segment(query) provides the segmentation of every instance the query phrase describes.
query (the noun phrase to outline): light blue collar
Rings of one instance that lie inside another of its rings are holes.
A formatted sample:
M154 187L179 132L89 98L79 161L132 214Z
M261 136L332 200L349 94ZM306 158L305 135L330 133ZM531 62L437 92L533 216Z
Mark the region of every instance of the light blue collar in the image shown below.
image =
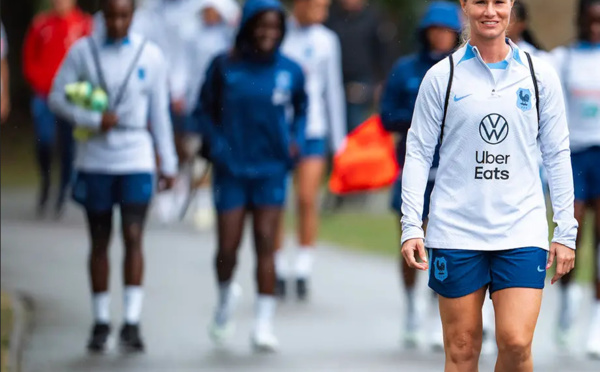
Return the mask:
M584 50L595 50L600 49L600 43L594 43L587 41L580 41L575 44L575 48L577 49Z
M458 63L457 65L465 61L475 58L478 52L475 47L470 44L468 41L466 45L466 50L464 55ZM506 38L506 43L511 47L513 52L511 57L516 61L522 65L524 65L521 59L520 55L520 51L517 45L513 43L510 39ZM497 63L487 64L490 69L507 69L509 62L506 60Z
M127 36L119 40L114 39L107 37L106 38L104 44L106 46L120 46L129 45L131 42L129 36Z

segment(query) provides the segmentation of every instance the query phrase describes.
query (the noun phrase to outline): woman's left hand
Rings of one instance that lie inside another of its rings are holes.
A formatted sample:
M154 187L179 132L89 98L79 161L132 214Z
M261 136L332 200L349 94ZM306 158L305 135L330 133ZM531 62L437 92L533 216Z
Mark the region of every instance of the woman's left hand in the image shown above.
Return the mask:
M559 243L553 242L551 244L546 269L549 269L552 265L556 257L556 273L552 279L550 284L553 284L559 280L562 277L570 272L574 268L575 262L575 250L568 247Z

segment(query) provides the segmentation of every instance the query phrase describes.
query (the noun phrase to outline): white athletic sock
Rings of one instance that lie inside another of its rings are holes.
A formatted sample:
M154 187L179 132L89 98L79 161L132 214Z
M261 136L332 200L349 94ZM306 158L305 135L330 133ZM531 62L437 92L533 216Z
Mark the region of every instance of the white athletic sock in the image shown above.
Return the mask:
M220 282L218 285L218 303L217 308L215 314L215 321L217 325L222 325L226 322L228 318L227 309L227 303L229 299L231 288L231 281L224 282Z
M415 299L415 287L405 288L406 300L406 330L410 332L414 331L418 328L417 313Z
M276 307L276 297L271 295L265 295L259 294L257 298L255 312L255 330L263 329L271 327Z
M141 286L125 286L124 293L124 317L125 323L130 324L138 324L140 321L142 309L143 299L144 294Z
M283 279L288 275L289 270L289 266L288 262L286 258L285 251L282 249L275 252L275 268L277 277Z
M296 256L295 273L298 278L308 278L311 274L314 261L314 247L304 246L299 248Z
M583 290L580 284L572 283L567 285L562 285L560 293L560 301L559 326L562 330L566 331L570 329L576 315L580 306L580 302L582 298Z
M110 296L108 291L104 292L94 293L92 297L93 311L94 320L96 323L109 324L110 322Z

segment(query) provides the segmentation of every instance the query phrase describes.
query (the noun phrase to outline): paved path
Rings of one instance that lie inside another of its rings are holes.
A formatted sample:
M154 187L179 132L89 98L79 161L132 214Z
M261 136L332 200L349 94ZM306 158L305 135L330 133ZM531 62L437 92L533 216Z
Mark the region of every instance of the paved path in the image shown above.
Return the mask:
M70 208L63 221L35 221L30 215L30 201L25 194L2 192L1 277L3 287L22 292L34 299L33 333L25 351L24 372L107 371L174 371L416 371L442 371L443 355L419 351L402 351L399 344L402 305L394 260L324 246L319 249L314 281L317 285L310 303L285 302L278 309L276 328L282 347L280 353L273 355L254 355L249 348L248 335L251 326L254 285L251 279L253 262L248 239L244 242L237 278L244 290L243 301L237 313L238 333L229 348L220 351L211 345L205 331L213 309L215 294L212 264L214 237L211 233L201 233L184 226L168 229L152 225L146 239L147 266L146 303L143 318L143 329L149 352L140 356L123 356L113 352L105 356L88 356L83 350L90 324L90 306L86 271L87 242L83 227L83 216L77 208ZM572 357L561 356L552 346L551 338L557 298L556 290L551 288L545 292L542 314L534 343L537 371L599 371L600 364L587 361L580 353ZM119 262L122 256L120 245L116 240L112 248L113 325L119 326L121 299ZM482 358L482 371L493 371L493 359ZM589 303L585 303L582 314L589 313ZM578 338L583 339L583 333L578 331Z

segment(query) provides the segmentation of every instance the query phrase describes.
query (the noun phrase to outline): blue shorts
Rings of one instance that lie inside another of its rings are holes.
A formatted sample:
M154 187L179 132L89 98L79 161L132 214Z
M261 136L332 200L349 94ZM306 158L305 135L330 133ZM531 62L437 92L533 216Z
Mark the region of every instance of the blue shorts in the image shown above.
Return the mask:
M490 295L496 291L514 287L544 289L546 273L547 251L541 248L532 247L496 251L482 251L447 249L429 249L429 287L442 296L448 298L456 298L468 295L489 284Z
M313 157L325 157L327 153L327 142L325 138L320 138L316 139L307 139L303 148L301 156L302 158Z
M582 201L587 201L598 198L600 197L600 146L595 146L583 151L572 153L571 157L574 181L575 196L575 200Z
M191 133L199 133L200 130L198 122L194 119L193 115L189 114L180 115L176 114L172 111L170 113L174 133L182 134Z
M143 204L149 204L152 197L154 187L154 177L152 173L138 173L118 175L83 172L77 172L72 190L73 199L87 210L93 212L104 212L111 211L114 205Z
M286 196L287 174L285 174L263 178L246 178L233 176L225 173L215 172L213 180L213 198L217 212L223 212L243 207L247 208L262 207L283 207Z
M402 200L401 196L402 186L401 182L402 180L402 175L400 175L395 182L393 188L392 193L391 208L400 215L401 211ZM430 202L431 196L434 186L434 182L430 180L427 184L424 197L424 206L422 216L423 221L428 218L430 207Z

